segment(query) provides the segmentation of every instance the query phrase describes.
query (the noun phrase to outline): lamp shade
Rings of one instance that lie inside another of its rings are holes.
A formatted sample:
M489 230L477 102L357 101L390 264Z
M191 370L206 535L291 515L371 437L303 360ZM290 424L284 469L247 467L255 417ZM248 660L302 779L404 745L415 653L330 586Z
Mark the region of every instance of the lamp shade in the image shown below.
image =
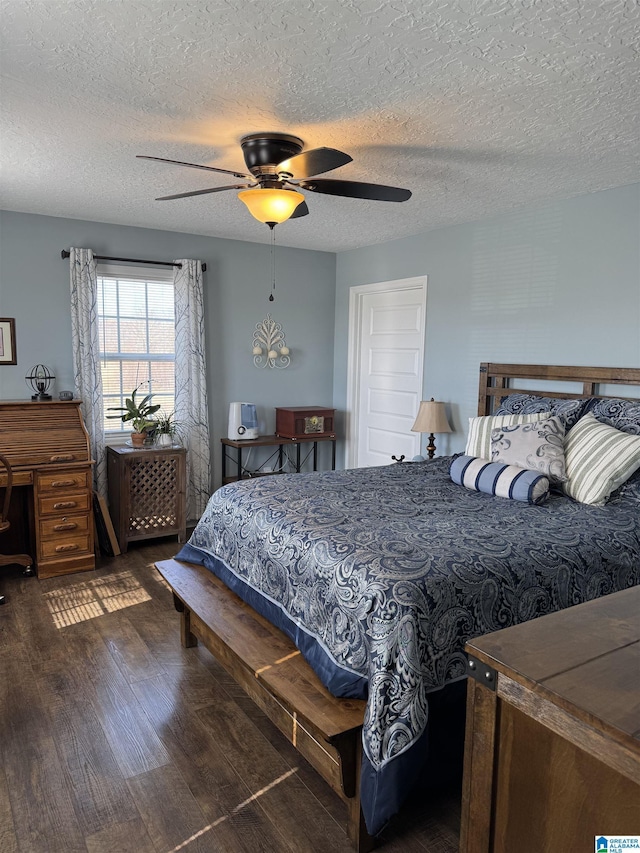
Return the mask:
M430 401L421 401L417 416L411 430L422 433L449 433L452 431L446 415L445 406L443 402L435 401L432 397Z
M296 208L305 199L302 194L292 190L260 188L241 191L237 196L247 207L252 216L262 223L281 223L290 218Z

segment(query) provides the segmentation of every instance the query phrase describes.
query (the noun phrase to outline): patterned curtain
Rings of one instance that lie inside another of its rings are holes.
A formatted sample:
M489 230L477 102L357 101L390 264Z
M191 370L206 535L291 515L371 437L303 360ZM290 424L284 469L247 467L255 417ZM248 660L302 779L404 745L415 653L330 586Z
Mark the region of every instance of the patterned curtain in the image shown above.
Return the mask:
M88 249L70 248L70 274L71 308L74 378L76 394L82 401L82 411L85 425L89 434L92 456L95 461L94 472L94 489L106 499L107 491L107 478L104 433L102 384L100 362L98 308L97 281L96 265L92 251Z
M210 495L211 466L210 459L208 415L206 383L203 282L201 261L181 259L173 262L182 265L174 267L176 340L175 347L175 408L176 420L181 424L188 450L187 457L187 519L192 522L200 518Z

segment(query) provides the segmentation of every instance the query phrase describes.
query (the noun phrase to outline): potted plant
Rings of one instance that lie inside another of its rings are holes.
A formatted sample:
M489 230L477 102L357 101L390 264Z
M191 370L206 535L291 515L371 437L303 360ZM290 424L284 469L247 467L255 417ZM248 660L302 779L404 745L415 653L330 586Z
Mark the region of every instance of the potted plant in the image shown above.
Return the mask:
M179 426L175 419L175 412L166 413L161 411L154 420L154 436L156 445L160 447L169 447L173 445L179 437Z
M131 441L134 446L142 446L146 437L146 430L153 426L154 422L151 416L160 409L160 404L151 405L152 394L148 394L138 402L135 395L143 385L139 385L131 394L131 398L125 398L125 407L109 407L108 411L118 411L122 414L106 416L111 419L118 418L125 422L130 422L133 429L131 436Z

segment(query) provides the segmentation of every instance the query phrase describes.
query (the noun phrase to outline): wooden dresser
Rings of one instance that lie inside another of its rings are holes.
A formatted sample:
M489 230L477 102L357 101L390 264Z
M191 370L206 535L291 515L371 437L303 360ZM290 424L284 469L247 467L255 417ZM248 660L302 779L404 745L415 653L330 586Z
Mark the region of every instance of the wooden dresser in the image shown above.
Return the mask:
M28 505L29 549L39 578L45 578L95 568L92 499L92 464L88 436L80 411L80 401L53 401L0 401L0 450L10 461L14 475L14 487L28 487L30 492ZM0 487L5 484L0 474Z
M540 853L545 850L578 853L593 850L596 836L634 836L640 833L640 586L635 587L472 640L468 645L470 673L468 695L460 853Z

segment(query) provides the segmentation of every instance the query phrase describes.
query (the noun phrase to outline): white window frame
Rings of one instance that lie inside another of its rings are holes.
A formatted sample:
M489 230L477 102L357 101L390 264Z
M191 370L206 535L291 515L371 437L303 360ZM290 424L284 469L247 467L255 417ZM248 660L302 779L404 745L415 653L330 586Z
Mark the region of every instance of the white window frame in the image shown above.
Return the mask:
M172 267L153 267L143 268L136 266L123 265L108 263L98 263L96 270L97 278L115 278L142 281L153 281L174 282L174 271ZM112 445L125 444L130 435L118 428L111 430L104 429L105 442ZM175 356L171 359L154 354L151 360L162 361L175 361ZM127 361L127 354L121 354L117 361ZM139 360L139 354L130 354L130 360ZM100 356L101 363L106 360L101 351ZM107 408L105 404L105 413Z

